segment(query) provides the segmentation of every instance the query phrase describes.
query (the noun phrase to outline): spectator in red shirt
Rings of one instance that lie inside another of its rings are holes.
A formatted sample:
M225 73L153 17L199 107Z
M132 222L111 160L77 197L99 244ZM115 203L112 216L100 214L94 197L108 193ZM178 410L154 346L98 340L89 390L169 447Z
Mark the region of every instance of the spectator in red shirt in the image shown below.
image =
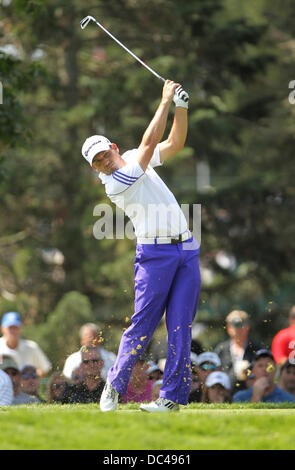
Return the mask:
M272 343L272 352L274 357L277 364L281 365L285 363L288 359L295 362L295 304L291 309L289 315L289 327L281 330L275 336Z

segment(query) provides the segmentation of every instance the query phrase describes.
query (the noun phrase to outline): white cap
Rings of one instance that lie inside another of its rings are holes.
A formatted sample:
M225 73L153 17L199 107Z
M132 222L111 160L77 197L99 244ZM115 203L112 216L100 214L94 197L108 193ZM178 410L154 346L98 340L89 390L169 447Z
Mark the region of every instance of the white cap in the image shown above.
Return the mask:
M222 385L225 389L230 390L231 388L229 376L225 373L220 371L214 371L216 372L211 372L208 376L205 383L206 387L211 387L217 384L218 384Z
M221 365L221 361L219 357L216 353L207 351L209 352L207 352L201 353L197 358L197 364L198 366L206 362L208 362L212 363L216 365L216 367L220 367Z
M88 161L91 166L92 164L93 159L100 151L105 151L109 149L111 145L111 143L106 137L99 135L94 135L86 139L82 147L82 154L84 158Z

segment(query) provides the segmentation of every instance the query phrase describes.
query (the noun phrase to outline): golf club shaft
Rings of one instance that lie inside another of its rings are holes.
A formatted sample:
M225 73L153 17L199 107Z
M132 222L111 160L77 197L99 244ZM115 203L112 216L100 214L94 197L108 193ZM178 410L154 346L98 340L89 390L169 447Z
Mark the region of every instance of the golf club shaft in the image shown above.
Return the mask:
M97 25L115 41L142 65L152 73L159 79L165 82L165 79L162 77L144 62L130 50L114 36L102 25L93 17L85 17L81 22L81 28L83 29L86 27L90 20L94 21Z

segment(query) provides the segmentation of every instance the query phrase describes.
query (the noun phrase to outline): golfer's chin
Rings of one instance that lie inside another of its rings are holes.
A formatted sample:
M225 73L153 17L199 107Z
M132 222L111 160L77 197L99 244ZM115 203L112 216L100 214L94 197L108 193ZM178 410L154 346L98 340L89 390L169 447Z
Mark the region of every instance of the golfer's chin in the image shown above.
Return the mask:
M105 170L102 170L103 173L108 176L115 172L118 168L116 165L113 165L109 166L110 167L103 169Z

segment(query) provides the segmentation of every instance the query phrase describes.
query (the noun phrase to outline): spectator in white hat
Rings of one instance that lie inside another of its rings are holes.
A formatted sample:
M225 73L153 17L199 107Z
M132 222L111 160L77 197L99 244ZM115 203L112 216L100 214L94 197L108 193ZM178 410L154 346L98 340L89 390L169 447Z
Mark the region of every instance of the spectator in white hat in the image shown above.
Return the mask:
M0 355L12 357L17 364L19 369L28 364L36 367L38 375L41 377L46 375L51 369L51 364L47 357L36 342L21 338L22 322L20 315L16 312L8 312L3 315L1 323L1 328L3 336L0 339Z
M206 380L202 398L202 403L231 403L231 386L229 376L225 373L221 371L217 371L211 373Z
M213 372L221 369L221 363L220 359L217 354L213 352L208 351L197 355L191 352L192 378L191 391L189 397L189 403L194 402L200 402L202 398L203 391L207 377Z

